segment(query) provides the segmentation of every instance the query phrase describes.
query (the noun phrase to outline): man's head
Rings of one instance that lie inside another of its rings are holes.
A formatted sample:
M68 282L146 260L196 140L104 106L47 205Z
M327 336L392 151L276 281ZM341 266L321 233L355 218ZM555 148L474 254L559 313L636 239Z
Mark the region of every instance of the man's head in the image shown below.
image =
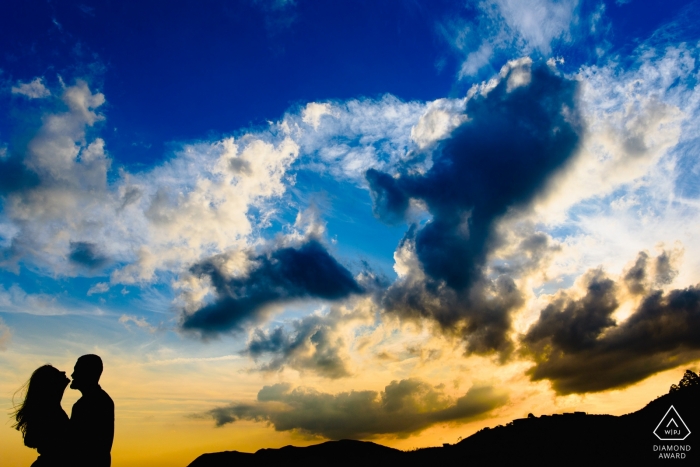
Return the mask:
M80 356L75 365L74 370L71 376L72 377L71 388L81 390L96 386L98 384L103 368L102 360L99 356L92 354Z

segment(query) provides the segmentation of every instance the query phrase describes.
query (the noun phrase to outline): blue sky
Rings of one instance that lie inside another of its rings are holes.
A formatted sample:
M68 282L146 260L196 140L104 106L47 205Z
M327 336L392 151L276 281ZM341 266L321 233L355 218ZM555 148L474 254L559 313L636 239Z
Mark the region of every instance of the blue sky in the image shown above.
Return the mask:
M276 428L277 412L260 401L255 416L242 414L240 404L273 390L277 401L305 413L290 397L302 389L335 397L347 390L373 390L383 398L400 384L418 405L434 399L444 413L462 396L485 410L475 418L460 412L441 425L425 421L407 429L388 424L338 432L348 437L378 437L402 447L422 446L532 407L545 407L553 397L561 408L579 406L582 393L593 410L619 411L626 390L642 401L654 391L648 384L680 365L698 366L698 306L699 291L700 249L694 240L700 207L699 57L698 2L684 1L485 0L480 2L255 0L189 2L29 1L0 6L0 233L0 366L13 376L1 389L9 393L45 360L65 365L82 353L97 352L114 363L114 392L134 402L133 421L158 404L158 417L207 437L215 422L239 436L238 425L264 419ZM135 364L139 377L162 379L164 385L142 392L121 384ZM125 436L119 462L149 465ZM642 335L644 325L656 325L675 323L666 341ZM182 375L199 380L172 397L164 395ZM337 436L311 430L300 421L282 435ZM641 339L648 343L632 357L614 350L638 345ZM228 390L221 387L224 371L241 377ZM192 441L187 450L230 448ZM264 446L265 427L262 435L244 446ZM605 361L610 371L588 366L587 362ZM566 377L574 369L583 379Z

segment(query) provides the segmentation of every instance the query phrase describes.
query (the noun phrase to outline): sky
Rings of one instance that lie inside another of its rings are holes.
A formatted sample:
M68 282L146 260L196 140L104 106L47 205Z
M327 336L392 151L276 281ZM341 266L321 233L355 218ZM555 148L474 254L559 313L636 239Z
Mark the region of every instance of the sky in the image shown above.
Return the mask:
M184 466L205 452L312 444L331 439L363 439L402 449L453 443L481 429L526 416L575 411L620 414L636 411L680 379L685 368L700 370L700 244L696 241L700 210L700 6L696 1L494 0L471 1L415 0L256 0L156 2L26 0L0 6L0 314L0 406L9 414L31 372L47 362L70 374L79 355L100 354L106 367L100 383L117 404L113 466ZM8 466L28 465L35 457L7 417L0 434L0 449ZM67 413L80 394L68 389L62 403Z

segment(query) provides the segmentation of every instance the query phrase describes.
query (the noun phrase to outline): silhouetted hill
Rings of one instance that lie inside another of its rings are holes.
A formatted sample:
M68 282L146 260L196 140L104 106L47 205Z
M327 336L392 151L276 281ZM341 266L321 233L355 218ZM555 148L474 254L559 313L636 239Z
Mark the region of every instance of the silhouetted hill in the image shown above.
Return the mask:
M306 447L285 446L279 449L261 449L254 454L229 451L219 453L203 454L187 467L256 466L285 466L292 465L317 466L354 465L359 467L384 465L403 460L408 453L370 442L351 440L341 440L339 441L330 441Z
M405 452L368 442L348 440L332 441L308 447L287 446L280 449L262 449L253 454L234 451L201 455L188 467L259 466L298 465L313 466L333 466L344 465L365 466L392 465L396 462L412 465L514 465L518 463L544 465L620 465L646 465L673 460L688 465L698 465L700 446L695 440L700 434L700 379L695 375L685 387L673 386L672 391L652 401L639 411L621 416L587 414L580 412L517 419L504 426L485 428L456 444ZM685 429L674 425L685 423L690 433L683 441L660 440L654 433L658 425L662 437L679 435L664 435L663 430ZM680 419L665 418L671 406L675 408ZM667 426L659 426L663 418ZM686 372L685 381L692 372Z

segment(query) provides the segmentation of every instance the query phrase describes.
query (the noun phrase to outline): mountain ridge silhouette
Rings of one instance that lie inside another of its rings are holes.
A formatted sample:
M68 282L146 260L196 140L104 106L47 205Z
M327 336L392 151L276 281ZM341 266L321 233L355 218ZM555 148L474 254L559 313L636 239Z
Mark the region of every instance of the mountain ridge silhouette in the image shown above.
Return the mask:
M697 465L700 444L694 441L700 434L700 377L688 369L679 385L672 385L670 392L651 401L638 411L619 416L578 412L537 416L533 415L491 428L485 428L454 444L403 451L367 441L347 440L330 441L305 447L286 446L278 449L261 449L254 453L231 451L202 454L187 467L260 466L295 465L318 466L357 465L363 467L385 465L389 463L416 464L437 463L482 465L488 463L511 465L521 462L536 462L540 465L566 464L571 465L595 464L604 465L634 462L643 465L674 460L687 464ZM661 440L654 433L672 405L689 429L691 433L683 440Z

